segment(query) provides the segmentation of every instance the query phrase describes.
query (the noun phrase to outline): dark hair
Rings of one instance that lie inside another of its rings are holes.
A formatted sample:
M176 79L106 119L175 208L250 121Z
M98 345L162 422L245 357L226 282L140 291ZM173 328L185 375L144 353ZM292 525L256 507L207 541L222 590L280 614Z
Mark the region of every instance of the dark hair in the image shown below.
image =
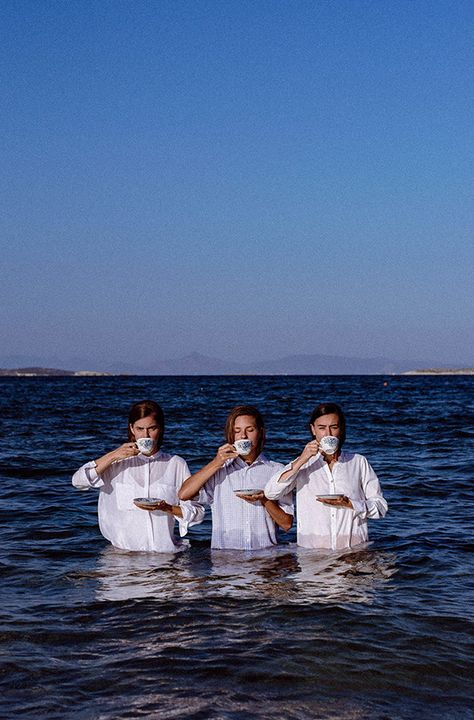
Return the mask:
M133 404L130 409L128 419L128 437L129 441L134 441L134 437L129 427L140 419L147 417L154 417L158 426L160 431L157 443L157 449L160 449L162 445L165 425L164 413L160 405L153 401L149 400L145 400Z
M339 443L339 447L342 447L346 438L346 420L344 412L338 404L329 402L330 403L322 403L314 409L311 415L309 423L310 431L312 433L311 425L313 425L316 419L324 415L331 414L336 414L338 417L340 428Z
M263 416L261 414L255 407L248 405L240 405L242 406L237 406L231 410L227 418L225 426L225 438L228 443L233 444L234 440L234 423L238 417L247 415L252 417L255 419L257 428L260 432L259 440L256 448L258 456L262 452L265 441L265 429Z

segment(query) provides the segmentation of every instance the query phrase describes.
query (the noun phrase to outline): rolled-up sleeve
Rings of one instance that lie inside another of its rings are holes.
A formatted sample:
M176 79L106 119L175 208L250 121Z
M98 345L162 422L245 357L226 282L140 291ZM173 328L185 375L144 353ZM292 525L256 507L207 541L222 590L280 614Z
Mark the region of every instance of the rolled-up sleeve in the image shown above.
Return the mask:
M102 478L98 475L95 461L90 461L79 468L72 477L72 485L78 489L82 490L86 490L90 488L101 488L104 484Z
M182 518L177 517L179 528L179 533L181 537L185 536L187 534L189 527L201 523L204 518L204 508L202 504L192 500L187 501L180 501L179 506L183 514Z
M296 484L297 473L296 473L283 481L280 480L281 476L287 471L292 469L292 463L290 463L274 474L265 486L264 493L267 498L271 500L278 500L289 494ZM284 510L291 514L289 510Z
M187 534L189 527L201 523L204 518L204 508L201 502L195 499L185 501L179 500L178 503L182 513L182 517L177 517L180 537L183 537ZM176 476L177 489L179 489L187 478L191 475L187 463L181 458L175 470Z
M361 483L364 495L364 500L351 500L356 515L363 519L375 519L382 518L386 515L388 508L388 504L383 496L378 478L374 470L366 459L362 457L361 479Z

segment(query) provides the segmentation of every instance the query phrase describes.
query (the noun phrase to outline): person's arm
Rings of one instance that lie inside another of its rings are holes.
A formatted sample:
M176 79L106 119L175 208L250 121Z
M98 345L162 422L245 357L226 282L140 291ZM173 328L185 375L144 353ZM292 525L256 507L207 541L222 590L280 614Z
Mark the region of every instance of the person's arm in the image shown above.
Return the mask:
M95 460L96 471L99 476L115 462L140 454L134 442L127 442L115 449Z
M269 515L280 528L286 532L288 532L292 526L293 520L293 516L282 509L278 503L263 496L260 501Z
M278 483L284 483L294 475L296 475L303 466L313 457L319 453L319 442L315 439L307 443L307 444L300 456L299 456L291 463L291 467L280 475L278 479Z
M278 525L286 532L291 528L293 521L293 515L288 513L276 502L266 497L263 491L260 490L251 495L236 493L237 496L243 500L250 503L260 502L273 520Z
M159 510L166 513L173 515L177 518L183 518L183 513L181 507L178 505L174 505L170 504L163 500L160 500L155 503L142 504L138 501L135 501L135 505L141 509L149 511L154 511Z
M179 499L184 501L193 499L205 484L219 469L223 467L226 461L230 459L234 459L238 454L232 445L227 443L220 447L214 459L203 468L186 479L178 492Z
M301 455L283 469L274 475L267 483L264 489L264 493L267 498L273 500L277 500L290 491L294 486L297 474L308 461L319 453L319 444L317 440L313 440L306 445Z
M90 488L100 488L104 484L102 476L112 464L119 460L138 454L138 451L134 443L126 443L118 448L107 453L96 460L85 464L75 472L72 478L72 485L81 490L86 490Z
M383 496L380 484L377 475L365 457L359 455L361 464L361 483L365 499L364 501L353 500L352 503L356 514L363 519L367 518L376 519L382 518L386 515L388 508L388 504Z

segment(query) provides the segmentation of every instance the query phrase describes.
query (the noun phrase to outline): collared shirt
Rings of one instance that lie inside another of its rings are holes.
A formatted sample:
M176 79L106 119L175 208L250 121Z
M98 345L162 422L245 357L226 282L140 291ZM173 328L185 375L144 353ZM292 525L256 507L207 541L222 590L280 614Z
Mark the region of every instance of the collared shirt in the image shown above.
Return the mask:
M265 487L265 495L274 500L296 487L297 527L297 543L303 547L314 548L328 548L334 550L353 547L368 540L367 519L385 517L388 507L383 497L377 476L365 457L359 454L342 452L331 471L327 463L320 454L312 458L294 475L282 482L279 481L280 476L292 467L291 463L274 475ZM345 494L351 501L354 509L332 507L316 500L316 496L325 494Z
M252 464L248 465L239 457L227 463L221 468L206 482L201 491L199 499L211 505L212 515L212 536L211 547L217 549L260 549L277 544L276 524L260 502L251 503L236 496L234 490L245 489L263 490L270 477L282 468L281 464L269 460L261 453ZM286 513L293 515L293 506L291 495L284 493L278 503Z
M204 516L204 508L199 503L192 501L178 501L178 491L185 480L190 474L187 464L181 457L168 455L160 451L148 457L141 454L113 463L99 477L94 461L86 463L73 475L72 484L79 489L98 488L100 492L98 504L99 527L102 533L115 547L127 550L169 552L175 551L183 544L174 534L175 519L178 519L180 536L185 535L189 526L201 522ZM163 500L172 505L180 505L184 518L176 518L167 512L142 510L134 505L133 499L138 497L155 497Z

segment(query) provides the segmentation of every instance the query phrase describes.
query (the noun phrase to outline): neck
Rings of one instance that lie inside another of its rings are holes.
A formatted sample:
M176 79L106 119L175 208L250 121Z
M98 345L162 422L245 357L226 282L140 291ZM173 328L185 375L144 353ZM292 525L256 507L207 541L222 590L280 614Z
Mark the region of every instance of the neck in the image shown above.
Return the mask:
M255 452L257 451L252 451L250 454L242 458L246 464L251 465L257 458L259 453Z

